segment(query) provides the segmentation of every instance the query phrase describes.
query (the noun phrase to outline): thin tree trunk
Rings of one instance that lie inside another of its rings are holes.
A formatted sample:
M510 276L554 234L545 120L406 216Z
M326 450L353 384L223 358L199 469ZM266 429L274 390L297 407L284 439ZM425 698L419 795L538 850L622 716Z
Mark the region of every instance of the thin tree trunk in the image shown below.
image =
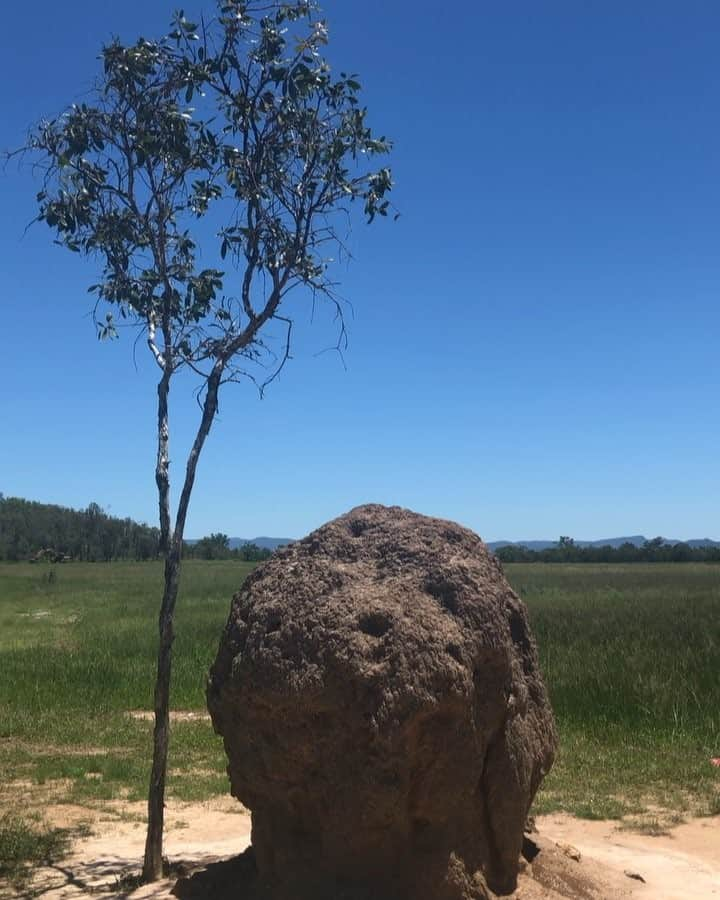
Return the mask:
M154 705L155 720L153 740L153 759L148 798L148 827L143 868L143 880L149 882L159 880L163 874L162 854L164 819L164 804L169 738L170 687L172 660L172 646L174 638L174 613L178 592L180 572L180 558L173 546L165 561L165 586L159 619L159 640Z
M162 849L163 845L164 803L169 737L170 690L174 633L174 615L180 581L182 546L185 523L199 457L217 411L217 396L223 367L219 362L209 377L201 422L189 455L174 531L170 534L168 455L168 406L169 378L163 376L158 387L158 457L156 473L160 506L161 536L165 557L164 590L159 619L159 640L154 705L155 718L153 742L153 759L148 797L148 826L142 876L144 882L159 880L163 874Z
M159 636L156 681L154 695L154 711L153 758L148 795L148 823L142 877L146 883L162 878L162 844L164 820L164 797L169 736L169 698L173 640L174 636L173 617L179 582L179 555L174 554L174 543L170 536L169 431L168 401L171 373L167 360L158 387L158 401L156 482L158 491L160 530L160 549L165 560L164 575L164 589L159 618Z

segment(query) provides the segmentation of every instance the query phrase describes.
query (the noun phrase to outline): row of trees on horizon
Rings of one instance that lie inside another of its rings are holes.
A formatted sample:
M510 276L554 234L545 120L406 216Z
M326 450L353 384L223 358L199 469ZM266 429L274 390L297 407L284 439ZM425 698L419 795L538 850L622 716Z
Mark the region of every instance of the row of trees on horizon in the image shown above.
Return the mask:
M86 509L79 510L12 497L5 497L0 493L0 561L21 561L35 558L44 551L50 551L46 556L68 557L78 561L147 560L158 558L159 550L159 530L131 519L114 517L105 512L97 503L90 503Z
M160 529L130 519L111 516L96 503L90 503L86 509L79 510L12 497L5 497L0 493L0 561L16 562L37 559L50 560L67 558L80 561L105 562L120 560L148 561L160 558ZM260 561L270 556L270 551L250 543L231 550L228 535L216 533L193 543L183 543L183 554L186 558L209 559L236 559L248 561Z
M95 562L122 560L146 561L160 559L160 534L158 528L126 518L113 517L93 501L84 511L12 497L4 497L0 492L0 560L13 562L35 559L69 558L73 560ZM510 544L497 549L494 554L504 563L524 562L547 563L720 562L720 546L692 546L683 542L670 543L658 536L640 546L627 542L618 547L577 544L571 537L561 536L557 544L539 551L517 544ZM218 531L193 542L183 542L183 557L187 559L261 561L272 555L270 550L251 543L231 549L229 536Z
M711 545L695 547L683 542L670 543L660 536L646 541L640 546L627 541L616 548L610 545L598 546L587 546L576 543L572 538L562 535L556 545L540 550L534 550L518 544L510 544L495 550L495 555L504 563L526 562L537 563L618 563L645 562L720 562L720 547Z
M272 551L267 548L262 548L253 543L249 543L231 549L229 537L223 533L214 533L193 543L183 542L183 554L184 558L211 560L224 559L239 559L244 561L257 562L267 559L272 555Z

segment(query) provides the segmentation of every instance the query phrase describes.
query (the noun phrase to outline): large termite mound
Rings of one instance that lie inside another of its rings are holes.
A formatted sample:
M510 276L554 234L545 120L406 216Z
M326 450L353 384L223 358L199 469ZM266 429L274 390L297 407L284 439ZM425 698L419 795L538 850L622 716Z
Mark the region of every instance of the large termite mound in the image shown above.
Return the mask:
M252 811L252 840L260 895L285 900L479 900L494 892L509 893L515 885L526 816L538 786L552 764L556 740L554 724L524 606L505 580L500 565L474 533L449 521L425 517L403 509L369 505L352 510L280 552L253 572L235 598L208 685L208 703L215 730L224 737L233 794Z

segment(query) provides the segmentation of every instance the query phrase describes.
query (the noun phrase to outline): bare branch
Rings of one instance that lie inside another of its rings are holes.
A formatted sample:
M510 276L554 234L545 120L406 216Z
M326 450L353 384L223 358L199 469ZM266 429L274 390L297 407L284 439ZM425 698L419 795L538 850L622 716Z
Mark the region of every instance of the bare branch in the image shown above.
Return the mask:
M280 374L288 360L291 358L291 343L293 323L292 319L275 314L274 319L284 322L287 326L286 337L283 354L278 365L268 379L261 384L259 388L260 397L264 396L264 391Z

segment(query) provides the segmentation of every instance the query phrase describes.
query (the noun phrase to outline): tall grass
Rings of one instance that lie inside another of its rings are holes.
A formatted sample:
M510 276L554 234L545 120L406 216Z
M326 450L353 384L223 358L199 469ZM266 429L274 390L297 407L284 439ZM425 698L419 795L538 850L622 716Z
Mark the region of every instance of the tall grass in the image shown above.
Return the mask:
M43 566L7 565L0 567L0 655L3 677L0 681L0 736L39 737L49 725L54 732L67 715L78 729L83 718L152 707L159 599L162 591L162 570L155 564L118 563L114 564L69 564L55 567L56 579L49 583ZM173 680L173 702L178 708L199 709L204 707L204 683L233 594L253 566L237 562L202 563L189 560L184 566L182 590L178 608Z
M152 709L159 601L162 589L162 569L155 563L73 564L54 566L55 577L49 580L46 565L0 565L0 783L29 779L43 789L52 784L64 784L63 790L54 792L56 799L110 799L122 796L140 800L146 791L151 745L151 723L128 716L129 711ZM203 710L207 675L232 598L253 565L235 561L207 563L188 561L184 566L182 588L178 606L172 692L173 709ZM188 798L226 791L222 746L207 722L194 721L176 725L171 739L169 793Z
M567 809L588 816L620 815L651 803L704 812L720 812L719 774L708 758L720 755L720 567L700 564L599 565L515 564L506 566L508 578L527 603L560 732L562 751L538 801L538 810ZM152 709L157 613L162 586L161 566L152 563L82 564L56 565L54 579L43 565L0 565L0 784L0 808L12 800L11 786L22 778L35 784L38 795L83 801L124 796L140 799L145 794L152 724L129 717L127 711ZM205 681L233 595L253 566L234 561L186 562L178 609L172 696L174 709L203 710ZM223 749L206 721L176 723L171 742L169 794L193 800L227 790Z
M542 797L543 808L570 808L592 814L592 802L606 815L609 797L616 812L640 806L647 798L674 807L716 812L720 780L708 760L720 750L720 566L698 564L562 565L518 564L507 567L509 579L527 602L562 740L560 758Z

